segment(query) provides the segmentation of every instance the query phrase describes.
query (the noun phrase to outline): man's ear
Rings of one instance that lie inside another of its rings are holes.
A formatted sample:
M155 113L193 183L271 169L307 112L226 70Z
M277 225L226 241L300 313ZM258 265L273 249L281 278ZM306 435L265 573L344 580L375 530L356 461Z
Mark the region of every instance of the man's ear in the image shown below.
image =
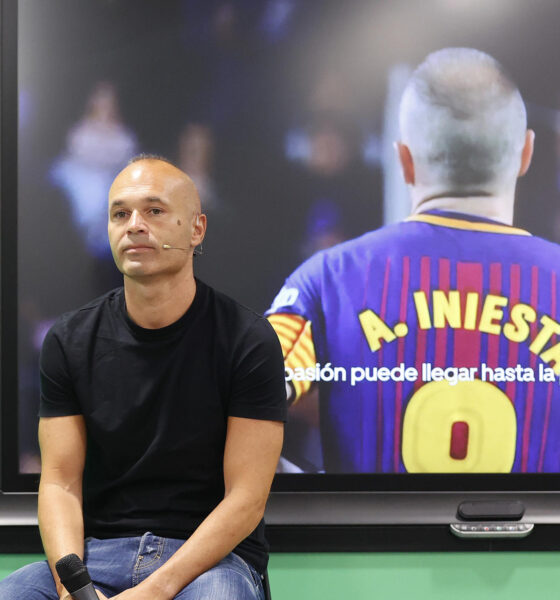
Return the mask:
M395 148L398 155L399 161L401 165L403 177L406 184L414 185L415 181L415 175L414 164L412 156L410 150L407 145L401 142L395 142Z
M518 177L525 175L531 163L534 147L534 143L535 135L534 131L530 129L526 131L525 139L525 143L522 151L521 158L521 162L520 169L518 173Z
M191 243L193 246L197 246L202 243L205 235L207 224L207 218L205 214L197 214L193 224L192 233Z

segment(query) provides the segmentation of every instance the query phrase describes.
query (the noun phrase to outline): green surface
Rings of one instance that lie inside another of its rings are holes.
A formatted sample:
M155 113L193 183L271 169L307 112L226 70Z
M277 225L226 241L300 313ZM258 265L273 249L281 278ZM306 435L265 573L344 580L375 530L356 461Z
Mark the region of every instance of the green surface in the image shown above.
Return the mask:
M380 598L402 599L461 600L466 599L525 600L557 598L560 576L560 552L545 552L522 553L511 552L507 553L354 553L272 554L269 571L273 600L370 600ZM42 555L0 555L0 579L19 567L32 561L42 559Z
M44 555L40 554L0 554L0 581L9 574L19 568L31 562L44 559Z
M276 554L271 556L269 571L273 600L326 600L429 599L461 600L465 599L526 600L560 598L560 552L510 553L366 553Z

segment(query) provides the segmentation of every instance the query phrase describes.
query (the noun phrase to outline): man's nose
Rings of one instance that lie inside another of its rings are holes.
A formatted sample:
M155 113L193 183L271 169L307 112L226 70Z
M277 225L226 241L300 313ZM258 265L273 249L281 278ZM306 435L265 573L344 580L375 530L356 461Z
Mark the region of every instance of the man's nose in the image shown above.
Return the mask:
M128 226L128 232L133 233L137 233L146 232L147 230L146 224L140 212L136 210L133 210L129 219Z

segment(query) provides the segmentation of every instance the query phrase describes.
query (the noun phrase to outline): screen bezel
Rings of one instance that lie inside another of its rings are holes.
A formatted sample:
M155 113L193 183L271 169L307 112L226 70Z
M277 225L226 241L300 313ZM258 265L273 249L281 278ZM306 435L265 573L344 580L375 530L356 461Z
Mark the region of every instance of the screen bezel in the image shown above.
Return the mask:
M1 111L0 184L1 194L0 223L1 235L0 239L1 257L0 265L1 305L1 337L0 344L2 360L1 365L1 479L3 491L27 492L36 490L38 477L34 474L23 474L19 472L18 444L18 402L13 400L18 398L17 329L17 203L9 200L17 198L18 180L18 45L17 29L18 25L17 0L1 0L2 29L1 52Z
M36 492L38 485L38 475L21 473L19 469L18 436L17 292L18 288L17 223L17 204L18 176L18 0L0 0L2 21L1 30L1 148L0 185L2 200L0 210L1 251L0 268L1 300L1 350L2 356L1 373L1 489L6 492ZM445 492L483 492L560 491L560 473L555 474L278 474L273 485L273 493L293 492L298 493L331 492L343 494L350 492L411 492L422 491Z

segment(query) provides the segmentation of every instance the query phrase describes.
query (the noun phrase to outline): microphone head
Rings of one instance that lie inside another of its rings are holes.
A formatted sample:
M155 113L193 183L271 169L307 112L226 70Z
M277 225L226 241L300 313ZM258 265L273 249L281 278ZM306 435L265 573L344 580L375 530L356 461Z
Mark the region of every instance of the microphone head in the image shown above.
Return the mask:
M91 583L91 578L82 560L75 554L70 554L63 557L56 562L55 567L58 574L63 585L70 594L82 588Z
M162 248L165 249L175 249L179 250L186 251L188 250L185 248L178 247L174 247L168 244L162 244Z

